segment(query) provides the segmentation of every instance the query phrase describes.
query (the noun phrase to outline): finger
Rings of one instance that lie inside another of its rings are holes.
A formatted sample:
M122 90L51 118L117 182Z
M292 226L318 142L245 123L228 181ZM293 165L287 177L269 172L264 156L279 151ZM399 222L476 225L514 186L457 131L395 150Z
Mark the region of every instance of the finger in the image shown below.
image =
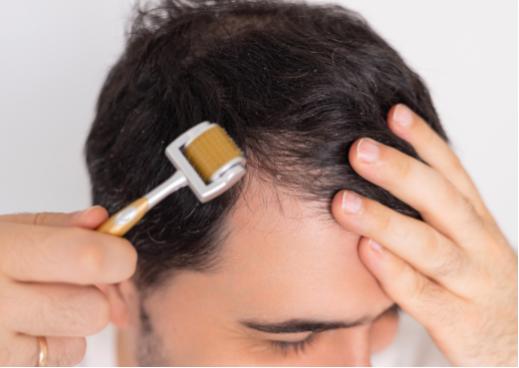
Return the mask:
M362 261L378 281L380 285L389 297L393 300L404 310L433 334L439 326L450 325L454 322L453 318L458 318L461 314L456 310L464 307L464 301L441 286L435 283L419 272L406 262L401 259L379 245L371 243L368 238L363 238L359 243L359 255Z
M85 337L47 337L47 365L52 366L70 366L79 364L85 356L87 343ZM37 353L40 352L38 348Z
M373 239L418 270L459 295L465 294L471 280L468 276L469 262L463 249L457 246L426 223L399 213L373 200L361 196L351 191L341 191L334 198L332 204L332 212L338 223L351 232Z
M354 143L349 153L349 159L355 171L368 180L386 189L394 195L417 210L425 220L442 233L461 245L480 245L488 243L489 238L485 224L472 205L449 181L434 169L416 159L411 157L392 147L387 146L368 138L362 138Z
M86 352L86 339L82 337L47 337L47 366L71 366L79 364L82 360ZM20 334L15 334L9 338L5 349L0 349L0 360L4 366L36 366L38 362L39 350L39 344L36 337ZM5 359L1 353L6 355Z
M137 254L134 247L125 239L74 227L61 228L0 222L0 270L10 278L21 281L62 282L81 284L108 283L119 282L130 278L135 271L137 258Z
M30 225L59 226L74 226L93 229L98 226L108 218L108 212L102 206L93 206L83 211L79 211L70 213L53 213L49 212L31 213L25 213L4 215L0 215L0 222L11 222Z
M485 205L477 188L458 157L447 143L421 117L406 106L402 104L398 104L392 107L388 114L388 126L394 133L411 144L420 157L439 172L446 178L467 198L472 202L476 210L481 216L488 217L489 212Z
M93 286L81 286L62 284L44 284L12 283L3 286L0 292L2 302L0 306L1 318L1 324L9 330L29 335L40 336L82 337L94 334L104 328L110 322L110 309L108 300L103 293Z

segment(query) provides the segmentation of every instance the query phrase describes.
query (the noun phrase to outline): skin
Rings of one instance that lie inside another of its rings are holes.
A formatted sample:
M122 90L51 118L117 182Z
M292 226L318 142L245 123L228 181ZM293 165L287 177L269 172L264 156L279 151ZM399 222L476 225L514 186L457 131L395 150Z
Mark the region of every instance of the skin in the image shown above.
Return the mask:
M370 353L386 346L393 338L397 321L394 312L386 310L395 303L423 324L448 359L455 365L517 365L517 258L483 202L473 183L450 148L417 116L402 105L397 105L388 115L389 128L412 145L429 166L379 143L377 159L367 163L360 158L367 141L356 141L349 153L350 164L360 175L389 191L418 210L425 222L409 218L366 198L353 198L340 191L331 203L334 220L318 215L317 208L256 180L250 180L248 188L228 220L231 233L222 246L220 263L214 271L202 273L182 271L143 300L153 329L153 338L140 336L139 302L141 296L129 278L135 269L136 254L126 241L91 231L106 219L106 211L97 208L75 215L56 214L3 216L0 223L0 365L35 365L37 352L36 335L49 336L49 364L76 364L84 353L84 336L94 333L111 320L119 327L119 364L137 364L139 347L153 348L141 356L153 363L182 364L368 365ZM309 319L323 321L349 321L363 317L361 324L314 333L304 349L281 351L268 341L300 341L308 337L309 332L275 334L252 330L239 322L273 323L288 319Z
M175 275L168 284L155 291L146 299L145 307L150 317L155 340L160 338L161 344L150 344L151 352L138 361L136 356L128 357L127 364L194 365L369 365L371 353L389 342L394 336L397 320L394 311L387 311L393 304L361 262L357 250L359 236L345 230L334 221L326 211L327 205L318 218L316 208L258 180L252 178L228 220L227 227L233 229L222 245L221 260L214 271L206 272L182 271ZM335 321L345 322L363 319L363 323L351 328L335 328L312 335L311 331L292 333L269 333L255 330L242 325L242 321L273 324L296 319L328 322ZM139 319L136 302L139 297L131 297L126 304L133 306L122 337L127 336L127 345L132 347L147 344L139 336ZM304 340L312 336L313 340L302 352L290 347L286 352L272 346L271 340L291 342ZM129 348L134 354L138 350Z
M135 271L137 256L135 250L128 241L88 230L96 227L107 218L106 209L95 207L85 211L71 214L45 213L8 215L0 216L0 366L33 366L38 360L38 346L35 336L45 336L48 344L48 365L74 365L79 363L84 355L86 347L85 337L101 330L109 323L111 304L108 297L94 285L98 283L116 283L128 279Z
M470 177L453 151L421 118L401 103L389 110L388 125L393 132L410 143L428 166L392 148L373 141L359 140L350 148L349 159L352 167L363 177L387 190L419 211L426 222L418 221L402 215L374 201L357 196L358 201L341 191L334 199L332 209L337 221L346 229L362 235L359 250L361 258L389 296L424 326L451 363L457 365L517 365L517 257L487 208Z

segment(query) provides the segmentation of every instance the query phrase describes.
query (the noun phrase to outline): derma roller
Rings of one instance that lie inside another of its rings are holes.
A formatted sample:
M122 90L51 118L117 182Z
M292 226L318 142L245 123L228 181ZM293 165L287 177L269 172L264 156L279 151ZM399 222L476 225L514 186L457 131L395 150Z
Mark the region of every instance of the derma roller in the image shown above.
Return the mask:
M185 186L188 186L203 204L223 193L244 177L246 161L242 152L223 128L216 124L204 121L185 132L167 146L165 153L177 170L170 178L148 193L127 206L113 215L96 230L117 236L124 236L134 225L138 223L147 212L170 194Z

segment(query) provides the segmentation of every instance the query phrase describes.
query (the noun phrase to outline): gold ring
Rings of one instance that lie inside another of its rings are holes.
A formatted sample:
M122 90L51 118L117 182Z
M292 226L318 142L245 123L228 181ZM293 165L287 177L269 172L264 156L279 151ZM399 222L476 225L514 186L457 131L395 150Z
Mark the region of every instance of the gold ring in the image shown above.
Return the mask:
M37 339L39 347L38 359L37 366L39 367L43 367L47 366L48 348L47 340L46 337L42 336L38 336Z

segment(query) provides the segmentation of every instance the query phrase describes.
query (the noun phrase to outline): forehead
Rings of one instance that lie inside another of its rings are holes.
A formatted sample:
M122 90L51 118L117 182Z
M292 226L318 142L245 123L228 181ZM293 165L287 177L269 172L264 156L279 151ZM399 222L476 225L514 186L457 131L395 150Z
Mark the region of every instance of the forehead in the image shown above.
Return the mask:
M244 305L254 310L279 317L294 318L294 305L302 317L323 317L323 305L330 316L362 316L373 311L365 309L368 304L377 313L387 304L387 299L373 278L360 261L357 253L358 235L347 231L340 227L322 205L299 199L295 195L260 180L249 180L245 189L228 219L226 226L229 233L222 246L220 270L214 275L215 288L227 295L229 300L238 300L242 310Z

